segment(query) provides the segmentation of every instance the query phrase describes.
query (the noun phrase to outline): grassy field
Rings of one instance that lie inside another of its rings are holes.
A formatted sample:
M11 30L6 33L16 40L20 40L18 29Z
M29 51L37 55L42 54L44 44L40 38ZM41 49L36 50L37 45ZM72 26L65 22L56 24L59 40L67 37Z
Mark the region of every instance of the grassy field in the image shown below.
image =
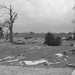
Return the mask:
M69 57L67 58L65 59L67 59L69 64L74 64L75 66L74 62L75 64L75 54L71 55L73 54L69 53L69 50L75 49L75 47L71 46L71 43L75 43L75 41L62 41L62 45L60 46L47 46L41 45L42 40L40 43L39 39L36 43L33 44L32 42L36 41L34 39L30 40L32 39L28 40L25 40L25 41L27 44L23 45L13 45L9 43L4 43L0 44L0 58L3 58L9 56L16 56L16 57L21 55L27 57L22 60L32 60L45 59L52 63L56 60L56 58L52 56L56 54L56 53L60 53L67 52ZM65 64L63 63L58 63L60 64L55 64L51 66L53 67L65 67ZM31 42L29 43L26 42ZM24 39L22 40L24 41ZM57 61L59 61L58 59ZM40 64L39 66L41 66Z

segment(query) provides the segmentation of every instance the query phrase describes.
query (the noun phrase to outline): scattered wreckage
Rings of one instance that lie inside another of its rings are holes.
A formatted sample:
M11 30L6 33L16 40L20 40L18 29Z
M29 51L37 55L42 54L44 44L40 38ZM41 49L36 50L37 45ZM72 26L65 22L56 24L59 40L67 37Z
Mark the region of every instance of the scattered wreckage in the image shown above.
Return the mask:
M49 61L45 59L32 60L28 60L24 59L27 57L23 56L25 57L21 56L16 57L14 56L8 56L4 58L0 59L1 64L3 62L11 63L18 62L19 62L21 66L22 65L36 65L43 64L49 66L53 64L58 64L63 63L67 66L70 67L75 68L75 65L74 64L70 64L66 58L70 57L67 55L65 55L61 53L57 53L51 57L56 58L54 59L58 61L51 62L53 61L49 62ZM24 60L19 60L22 59Z
M20 65L36 65L43 64L48 66L52 64L56 64L60 62L52 63L45 59L33 60L26 60L23 58L27 58L26 57L22 57L22 55L20 58L20 56L16 58L13 56L7 56L7 57L0 59L1 64L3 62L11 63L18 62L20 63ZM20 59L22 59L24 60L20 61ZM23 64L23 63L24 63L25 64Z
M45 59L41 59L37 60L29 60L21 61L21 65L23 61L25 64L26 65L37 65L43 63L47 64L45 65L50 65L50 63Z

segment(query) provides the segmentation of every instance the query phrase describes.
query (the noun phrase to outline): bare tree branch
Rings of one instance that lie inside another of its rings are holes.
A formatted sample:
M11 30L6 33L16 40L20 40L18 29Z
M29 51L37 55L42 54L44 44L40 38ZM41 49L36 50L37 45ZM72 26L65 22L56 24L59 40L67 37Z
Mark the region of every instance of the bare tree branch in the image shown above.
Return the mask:
M9 10L11 9L7 7L6 6L3 2L3 5L0 5L0 9L1 7L2 9L5 8Z
M6 23L1 23L0 21L0 27L3 27L1 28L5 27L9 28L9 25L4 24Z
M3 2L3 5L0 5L0 8L3 9L4 8L10 10L11 13L12 11L11 15L10 13L7 13L8 14L12 16L13 16L17 13L15 12L13 12L13 7L12 9L10 4L10 8L6 7L6 6ZM6 13L5 13L1 15L1 17L6 14Z
M1 15L0 18L7 14L8 14L10 13L5 13Z
M14 15L13 20L13 24L14 22L17 17L18 13Z

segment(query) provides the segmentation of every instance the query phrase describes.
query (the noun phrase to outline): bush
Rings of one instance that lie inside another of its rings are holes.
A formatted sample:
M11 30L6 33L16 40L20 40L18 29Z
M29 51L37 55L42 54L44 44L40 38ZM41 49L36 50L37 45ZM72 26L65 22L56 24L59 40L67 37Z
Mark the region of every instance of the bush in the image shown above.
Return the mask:
M4 36L2 27L0 27L0 38L1 40Z
M51 45L52 46L57 46L61 44L61 38L59 37L55 38L55 37L52 33L48 32L45 37L44 45L45 44L49 46Z
M31 39L33 37L23 37L26 39Z
M62 38L58 37L54 40L56 41L55 44L56 46L61 45L61 39Z
M72 36L70 36L65 40L73 40Z

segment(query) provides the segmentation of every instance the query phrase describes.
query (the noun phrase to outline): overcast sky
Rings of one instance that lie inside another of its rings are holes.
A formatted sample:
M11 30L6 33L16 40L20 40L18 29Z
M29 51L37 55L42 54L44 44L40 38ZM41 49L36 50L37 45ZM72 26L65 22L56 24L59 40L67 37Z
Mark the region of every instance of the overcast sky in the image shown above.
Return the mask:
M14 25L14 32L27 32L31 31L38 32L49 32L47 31L54 32L67 32L74 31L75 27L75 24L72 24L71 22L74 18L75 14L75 11L72 9L75 3L75 1L73 0L0 0L0 4L4 3L5 5L9 7L10 3L13 7L14 9L14 11L18 12L18 17L15 22ZM6 12L6 10L0 10L0 15L4 12Z

